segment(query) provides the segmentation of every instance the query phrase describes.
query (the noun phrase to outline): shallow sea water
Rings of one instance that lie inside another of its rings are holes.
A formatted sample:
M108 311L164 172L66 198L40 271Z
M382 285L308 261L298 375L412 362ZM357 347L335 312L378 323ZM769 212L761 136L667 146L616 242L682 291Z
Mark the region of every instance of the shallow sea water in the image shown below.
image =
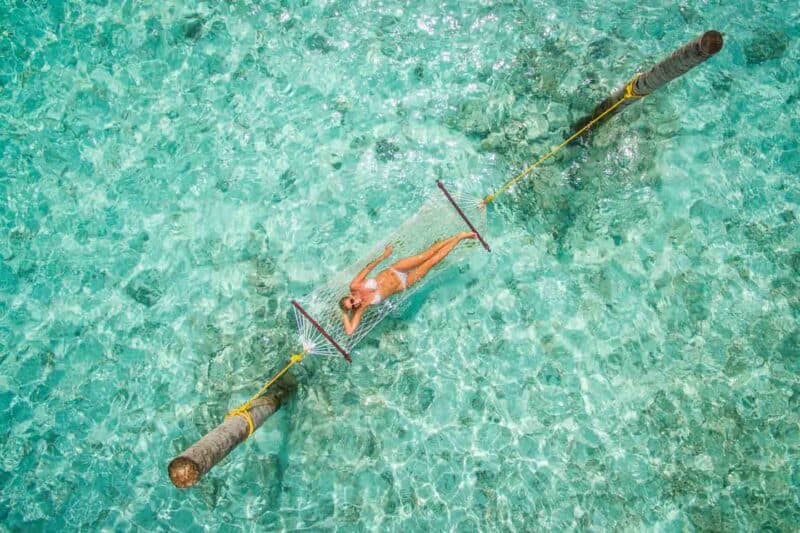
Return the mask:
M627 1L564 2L11 2L0 3L0 530L410 531L581 530L792 530L800 521L800 178L799 131L800 11L790 2L672 2L653 7ZM491 257L476 251L426 284L403 315L385 320L356 351L352 366L339 359L311 359L298 372L301 384L295 399L193 489L180 492L168 483L166 463L256 390L297 346L290 302L362 256L436 191L436 178L467 194L484 195L562 138L568 126L637 70L711 27L725 32L725 49L707 63L609 122L589 142L574 146L489 209Z

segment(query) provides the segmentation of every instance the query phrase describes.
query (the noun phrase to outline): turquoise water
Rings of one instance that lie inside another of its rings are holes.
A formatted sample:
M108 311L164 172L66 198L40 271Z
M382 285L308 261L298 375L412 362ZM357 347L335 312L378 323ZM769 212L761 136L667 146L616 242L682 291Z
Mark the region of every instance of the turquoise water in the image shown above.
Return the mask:
M0 2L0 428L0 530L343 530L792 530L800 520L800 234L799 128L800 12L792 3L742 2L645 6L635 2L280 2ZM181 493L168 483L166 463L254 391L297 346L290 303L363 254L436 191L438 177L463 193L485 194L561 138L570 124L634 72L711 27L725 32L726 46L715 59L609 122L588 144L573 147L489 211L491 258L476 253L427 284L402 316L386 320L359 348L350 367L338 359L311 360L299 370L298 396L195 488Z

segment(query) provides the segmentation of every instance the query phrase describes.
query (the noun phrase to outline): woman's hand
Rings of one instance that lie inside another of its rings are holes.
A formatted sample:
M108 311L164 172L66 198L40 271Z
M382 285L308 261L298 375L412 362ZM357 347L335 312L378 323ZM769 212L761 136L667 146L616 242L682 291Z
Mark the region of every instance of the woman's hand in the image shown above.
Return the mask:
M393 250L393 246L391 244L387 244L382 255L364 267L355 278L351 281L350 286L351 291L357 291L359 286L374 268L391 254Z

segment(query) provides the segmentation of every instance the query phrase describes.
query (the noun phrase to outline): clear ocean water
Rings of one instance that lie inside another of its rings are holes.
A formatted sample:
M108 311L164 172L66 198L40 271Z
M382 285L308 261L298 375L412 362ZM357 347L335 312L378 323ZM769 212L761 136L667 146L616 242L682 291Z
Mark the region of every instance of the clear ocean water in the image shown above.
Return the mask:
M0 531L362 531L697 530L790 531L800 523L800 152L800 9L792 2L667 2L655 6L631 1L254 2L0 1ZM623 81L709 28L725 32L726 46L714 59L607 123L590 141L571 147L490 209L491 257L477 252L441 271L402 315L384 321L357 350L352 366L339 359L311 359L297 372L301 383L295 399L191 491L175 490L166 475L166 463L260 386L297 346L290 304L377 243L436 191L435 179L477 197L490 191L561 139L570 125Z

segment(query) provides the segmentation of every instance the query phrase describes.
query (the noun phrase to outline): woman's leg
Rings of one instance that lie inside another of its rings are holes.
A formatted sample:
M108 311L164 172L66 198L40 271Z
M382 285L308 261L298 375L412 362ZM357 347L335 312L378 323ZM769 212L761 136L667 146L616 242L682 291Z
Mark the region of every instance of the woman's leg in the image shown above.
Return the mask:
M437 242L432 245L425 251L419 254L399 260L390 266L392 268L402 272L406 272L415 268L421 265L443 247L453 241L461 237L458 235Z
M455 247L460 241L466 238L473 238L476 236L472 233L465 232L454 237L448 240L445 245L441 246L430 258L414 270L408 274L407 285L409 287L424 277L432 268L446 257Z

